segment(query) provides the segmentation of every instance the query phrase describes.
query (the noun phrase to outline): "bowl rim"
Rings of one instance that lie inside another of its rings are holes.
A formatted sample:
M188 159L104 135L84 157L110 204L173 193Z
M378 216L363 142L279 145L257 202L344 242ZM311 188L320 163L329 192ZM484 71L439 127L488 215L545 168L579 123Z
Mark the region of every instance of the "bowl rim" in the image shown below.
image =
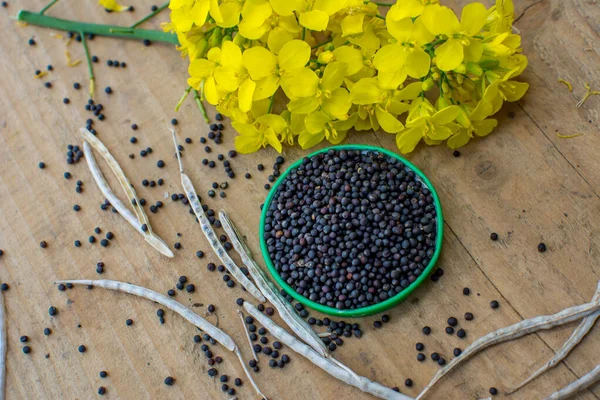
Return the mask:
M272 277L289 295L302 304L312 309L328 315L340 317L361 317L376 314L390 309L404 300L428 278L438 260L442 248L444 224L441 203L438 195L433 185L424 173L412 163L399 155L384 148L367 145L348 144L328 147L315 151L291 164L280 176L270 190L264 203L261 213L259 233L259 238L262 256ZM410 169L413 170L430 191L433 197L436 211L436 240L434 253L429 263L420 276L406 288L394 296L376 304L365 307L354 309L339 310L335 308L323 305L313 301L298 293L282 279L270 258L266 243L264 239L266 214L272 200L280 185L291 171L300 166L304 158L310 158L330 150L346 150L376 151L397 159Z

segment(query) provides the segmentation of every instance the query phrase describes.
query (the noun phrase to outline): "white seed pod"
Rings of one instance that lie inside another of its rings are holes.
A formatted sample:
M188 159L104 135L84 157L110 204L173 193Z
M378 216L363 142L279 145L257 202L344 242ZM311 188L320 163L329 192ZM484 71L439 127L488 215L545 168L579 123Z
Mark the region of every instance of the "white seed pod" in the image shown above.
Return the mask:
M157 235L152 231L149 224L145 224L148 226L148 231L143 231L142 224L129 208L125 206L112 190L109 186L94 157L90 144L86 140L83 144L84 153L87 164L94 179L101 192L110 203L126 221L136 229L149 244L162 254L168 257L175 256L166 243Z
M221 244L208 219L205 214L192 182L184 172L175 136L174 130L171 130L180 169L181 180L182 186L192 209L198 219L201 229L213 250L223 264L235 279L255 298L261 302L267 301L262 294L256 287L244 274L227 253Z
M261 312L252 304L246 301L244 307L248 313L252 316L269 331L271 335L277 339L297 353L305 357L315 365L339 380L381 399L392 400L412 400L412 397L407 396L366 378L349 371L347 367L340 366L334 359L322 356L311 348L294 337Z
M250 382L257 393L262 398L266 399L256 384L242 357L240 350L232 338L223 331L210 323L187 307L176 301L164 295L143 287L123 282L111 280L61 280L54 283L56 283L97 286L103 288L127 293L153 301L173 311L181 316L189 322L208 334L224 347L236 355Z

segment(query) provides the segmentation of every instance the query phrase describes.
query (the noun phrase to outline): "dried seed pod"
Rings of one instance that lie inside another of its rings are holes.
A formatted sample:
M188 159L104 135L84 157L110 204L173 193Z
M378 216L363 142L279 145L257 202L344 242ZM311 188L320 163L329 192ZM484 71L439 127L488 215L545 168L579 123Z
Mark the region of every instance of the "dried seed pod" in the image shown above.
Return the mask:
M527 379L514 388L506 392L507 395L513 393L529 383L541 375L548 370L556 366L576 347L592 328L597 320L600 316L600 311L597 312L585 317L577 328L576 328L560 350L556 352L552 358ZM592 301L598 301L600 298L600 286L599 286L593 297Z
M457 365L486 348L503 342L515 339L534 332L559 326L584 318L600 310L600 301L596 300L585 304L568 308L552 315L540 316L521 321L517 323L490 333L482 337L474 342L464 350L461 355L453 359L443 368L437 372L429 383L419 395L416 400L421 399L437 382Z
M105 197L109 202L118 212L128 222L141 234L147 242L163 255L170 257L174 256L172 252L163 240L152 231L144 211L142 207L134 206L135 216L119 199L112 191L97 164L89 143L84 141L83 146L86 161L94 179L99 188ZM108 154L116 166L115 168L111 168L124 188L127 187L133 194L133 198L138 205L139 203L134 191L123 172L108 151L100 141L86 129L82 129L82 133L88 141L88 134L98 142L95 144L102 147L96 147L103 157L108 161L106 154ZM141 221L139 216L140 210L144 217ZM143 225L147 226L147 232L142 229Z
M277 339L297 353L305 357L315 365L328 373L338 379L365 392L382 399L391 400L412 400L412 398L352 372L336 363L334 359L321 356L320 354L294 337L261 312L251 302L245 301L244 307L255 319L268 329L271 334Z
M570 398L575 394L583 390L588 388L599 381L600 381L600 364L593 369L588 373L577 380L569 384L560 390L545 398L544 400L562 400Z
M101 287L107 289L128 293L150 300L172 310L203 331L237 356L243 369L258 395L262 398L267 398L262 393L254 381L243 359L240 351L233 339L223 331L204 319L182 304L163 295L146 288L123 282L111 280L63 280L54 283L57 283L84 285Z
M291 303L286 300L272 282L267 277L263 271L253 258L251 252L242 236L237 229L225 211L220 211L219 218L223 227L236 251L237 251L254 281L266 298L278 311L281 317L288 325L301 339L322 356L329 356L329 351L320 338L313 330L307 322L299 316Z
M6 316L4 299L4 295L2 291L0 291L0 400L4 400L5 396L6 376L6 364L7 342L7 335Z
M192 183L188 176L184 172L180 156L177 150L176 151L180 169L181 181L184 191L197 218L200 224L201 228L211 247L228 270L241 285L254 297L261 302L266 302L265 298L252 282L247 278L227 253L223 246L216 235L205 213ZM176 150L177 144L174 130L171 129Z

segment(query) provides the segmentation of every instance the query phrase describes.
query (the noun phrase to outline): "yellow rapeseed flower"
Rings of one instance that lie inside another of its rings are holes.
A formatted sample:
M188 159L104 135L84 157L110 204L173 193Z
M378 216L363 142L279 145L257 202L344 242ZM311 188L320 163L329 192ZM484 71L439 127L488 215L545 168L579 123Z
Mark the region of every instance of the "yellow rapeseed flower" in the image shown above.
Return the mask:
M528 89L528 83L516 81L527 65L527 58L522 54L521 37L512 31L514 8L512 0L498 0L488 9L478 1L467 4L458 17L450 8L440 5L438 0L397 0L383 18L376 4L359 0L172 0L169 5L171 19L162 28L178 35L180 54L189 59L188 84L200 93L200 98L214 105L219 112L231 119L233 127L241 134L236 138L236 148L245 154L270 146L281 152L283 144L309 148L325 140L334 144L340 143L350 131L379 130L396 135L396 144L402 153L412 152L421 141L432 146L444 142L451 148L461 147L473 138L487 136L499 123L494 117L504 102L518 101Z

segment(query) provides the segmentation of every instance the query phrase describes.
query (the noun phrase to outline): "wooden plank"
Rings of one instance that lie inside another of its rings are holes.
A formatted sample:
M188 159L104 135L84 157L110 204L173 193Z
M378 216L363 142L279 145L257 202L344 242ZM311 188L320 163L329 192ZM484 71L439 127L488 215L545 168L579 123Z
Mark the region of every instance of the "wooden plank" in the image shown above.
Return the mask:
M217 260L211 255L198 261L195 250L210 250L184 206L163 199L165 193L181 192L168 130L170 118L178 117L180 137L190 136L195 142L185 148L184 163L203 200L212 182L227 179L222 169L202 167L201 160L207 156L197 139L208 132L195 105L189 100L177 115L171 110L185 87L186 65L172 48L154 44L147 48L136 42L97 38L90 42L91 52L102 60L96 67L98 98L106 107L107 121L95 123L99 133L138 190L151 203L161 199L167 206L150 218L156 231L171 245L178 240L184 247L169 261L150 248L119 216L99 209L102 198L83 162L68 168L63 159L67 143L80 143L77 130L91 114L84 111L86 67L64 67L64 44L37 27L17 28L7 18L0 20L4 33L1 42L3 55L14 63L1 63L0 109L6 111L0 122L0 208L0 246L6 253L0 260L0 278L12 285L6 297L9 320L8 398L91 398L100 385L108 387L107 398L224 398L218 381L207 378L205 357L192 339L197 330L168 311L165 325L159 325L155 305L122 294L81 288L59 293L51 283L58 278L95 278L95 264L102 260L107 266L103 277L135 282L163 293L173 287L179 275L187 275L198 288L192 296L179 291L177 299L201 312L210 302L218 306L219 323L250 356L235 310L234 299L244 294L238 288L227 291L219 274L206 272L206 263ZM438 367L431 361L416 363L414 346L417 341L449 357L453 347L464 345L485 333L528 316L588 301L598 280L597 251L587 252L585 239L592 235L592 250L598 245L598 202L592 191L525 114L516 109L515 120L504 118L497 133L464 149L462 158L454 159L445 148L421 149L413 158L433 180L441 195L449 227L440 264L447 273L437 284L429 282L405 303L389 312L393 321L380 331L370 329L374 317L359 320L367 332L362 340L348 339L335 355L360 373L415 396ZM431 398L483 398L491 385L502 389L518 382L544 362L570 333L571 326L489 350L444 380ZM205 199L213 209L225 208L258 250L255 235L267 174L255 170L259 161L270 167L275 155L271 150L235 159L236 178L225 199ZM292 363L285 371L271 371L265 364L256 379L270 398L321 399L340 397L365 398L292 354ZM512 397L525 399L541 397L575 379L597 362L598 347L597 328L564 364ZM60 2L52 14L126 24L137 18L130 14L105 14L93 2L72 9ZM463 341L443 333L446 318L452 315L459 317L466 311L474 312L477 320L467 325L468 338ZM116 235L108 249L86 243L96 225ZM218 371L240 377L241 370L232 357L215 345L212 351L226 359ZM55 86L49 90L31 76L36 68L42 69L49 62L56 67L50 78ZM355 134L349 141L394 147L391 137ZM163 177L166 183L161 188L141 188L140 180ZM31 337L32 354L22 355L18 338L25 334ZM234 131L226 129L224 144L210 156L232 147ZM109 58L128 62L125 70L110 69L104 63ZM540 256L534 249L543 237L551 251ZM138 157L139 150L151 145L155 152L146 159ZM487 238L491 229L500 232L502 240L491 244ZM434 328L434 335L424 338L419 329L426 324ZM60 315L51 319L46 312L50 304L59 307ZM247 382L240 391L240 398L254 397ZM75 59L83 56L75 42L68 48ZM178 379L172 388L161 383L168 374ZM494 312L488 305L491 299L500 299L502 307ZM285 151L289 161L305 154L296 150ZM76 179L84 181L84 194L74 192ZM416 382L413 389L401 387L408 376ZM35 34L37 47L26 48L27 39ZM85 85L79 93L71 89L74 80ZM106 381L97 376L102 368L110 372ZM168 165L162 170L154 166L161 157ZM61 177L69 169L75 177L68 182ZM127 142L132 133L140 139L136 146ZM469 297L461 295L465 285L475 292ZM134 2L139 17L147 6ZM115 90L109 97L102 90L108 84ZM50 337L42 336L46 325L54 330ZM89 348L84 355L76 351L81 343ZM48 166L43 172L36 167L42 159ZM135 121L141 128L135 133L128 127ZM252 181L241 178L247 170L253 174ZM48 249L39 249L41 239L49 242ZM76 214L71 207L77 202L83 210ZM75 239L83 241L83 248L72 247ZM580 399L599 398L587 391ZM62 105L64 95L71 99L71 105ZM114 178L106 173L110 184L117 189ZM127 318L135 320L133 326L124 325ZM28 0L22 6L38 7Z

